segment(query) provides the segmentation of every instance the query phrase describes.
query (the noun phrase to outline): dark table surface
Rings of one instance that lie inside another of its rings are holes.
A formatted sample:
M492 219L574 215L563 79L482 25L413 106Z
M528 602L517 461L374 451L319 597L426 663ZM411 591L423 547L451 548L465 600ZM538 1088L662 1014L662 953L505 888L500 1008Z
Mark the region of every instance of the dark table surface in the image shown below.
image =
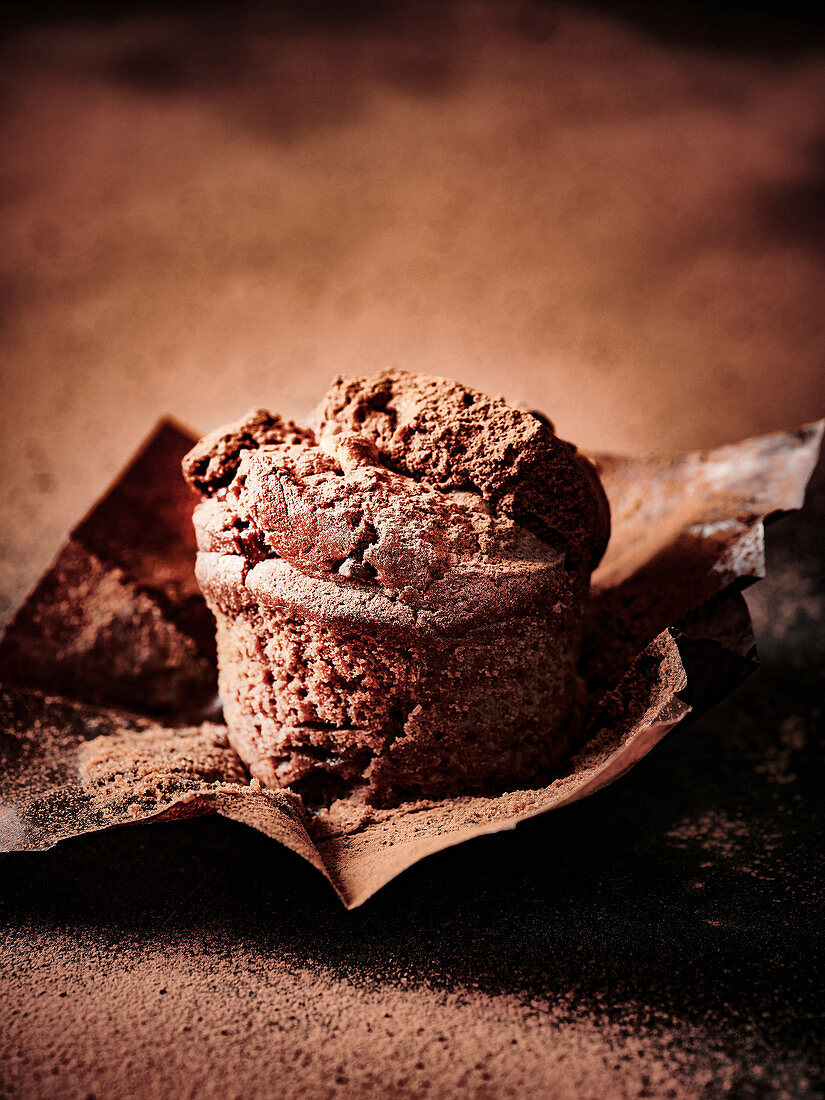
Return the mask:
M584 803L434 857L406 873L357 911L346 913L320 875L253 830L218 819L126 828L66 842L46 854L5 856L0 864L3 974L1 1093L11 1096L273 1095L276 1079L292 1095L505 1095L529 1088L557 1095L820 1096L824 1070L823 675L825 466L821 461L805 509L768 530L768 579L749 591L763 665L735 695L692 726L677 731L627 777Z

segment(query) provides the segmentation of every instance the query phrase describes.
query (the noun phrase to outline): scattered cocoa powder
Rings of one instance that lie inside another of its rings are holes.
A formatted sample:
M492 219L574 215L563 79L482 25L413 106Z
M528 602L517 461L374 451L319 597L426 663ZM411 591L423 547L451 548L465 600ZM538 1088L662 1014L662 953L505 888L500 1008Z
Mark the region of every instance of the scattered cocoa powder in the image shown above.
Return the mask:
M23 941L5 943L6 961L22 950L26 957L6 977L0 1011L3 1049L0 1055L0 1077L7 1095L126 1098L196 1097L200 1100L250 1100L282 1091L295 1098L468 1096L496 1098L534 1096L571 1100L588 1098L678 1100L735 1095L744 1073L770 1096L799 1100L816 1095L803 1062L774 1063L743 1028L736 1061L721 1051L712 1031L633 1005L609 1014L566 993L536 997L488 993L464 987L449 991L433 988L404 973L375 984L337 975L320 965L300 964L217 928L202 947L181 936L173 926L110 946L96 933L66 928L59 939L29 928Z
M132 816L138 817L168 806L169 801L194 794L201 794L235 784L247 785L246 775L242 765L228 743L225 727L205 724L197 728L165 729L161 727L150 727L139 732L111 734L83 742L78 747L80 781L111 814L125 807Z

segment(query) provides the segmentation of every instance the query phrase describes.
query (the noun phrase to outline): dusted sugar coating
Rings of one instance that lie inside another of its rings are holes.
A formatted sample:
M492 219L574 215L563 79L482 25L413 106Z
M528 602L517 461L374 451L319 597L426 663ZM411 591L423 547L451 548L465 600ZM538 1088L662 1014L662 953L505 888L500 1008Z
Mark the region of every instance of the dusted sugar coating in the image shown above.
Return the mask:
M257 778L270 787L290 786L316 804L347 795L385 806L406 798L489 790L505 782L534 782L570 750L584 702L577 667L584 591L608 527L606 504L594 471L540 419L446 380L390 372L371 378L337 381L327 396L316 433L260 411L202 441L184 460L184 473L203 499L195 511L199 584L216 618L221 692L232 744ZM596 529L571 510L576 493Z

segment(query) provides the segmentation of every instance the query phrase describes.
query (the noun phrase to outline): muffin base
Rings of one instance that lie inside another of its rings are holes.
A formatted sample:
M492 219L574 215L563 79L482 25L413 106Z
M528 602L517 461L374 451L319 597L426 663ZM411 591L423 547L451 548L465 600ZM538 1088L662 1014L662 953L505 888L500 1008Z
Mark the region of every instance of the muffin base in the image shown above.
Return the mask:
M312 618L303 607L256 598L202 577L205 596L216 618L221 695L231 743L254 777L270 788L290 787L316 805L356 793L373 805L391 805L406 799L483 792L505 784L532 783L568 753L579 728L584 688L577 674L577 614L564 609L477 626L455 635L382 623Z

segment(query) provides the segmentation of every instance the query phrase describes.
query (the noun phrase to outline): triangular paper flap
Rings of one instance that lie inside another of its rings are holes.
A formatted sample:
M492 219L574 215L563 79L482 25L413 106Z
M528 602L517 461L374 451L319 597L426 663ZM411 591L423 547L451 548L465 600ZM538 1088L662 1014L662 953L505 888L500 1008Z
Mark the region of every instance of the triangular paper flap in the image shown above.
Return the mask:
M214 692L212 664L190 634L181 630L172 615L120 568L104 562L80 542L71 537L28 600L23 605L0 643L0 680L92 702L155 711L198 711Z
M772 515L800 507L819 452L825 421L817 421L794 431L774 433L709 450L644 458L630 458L605 455L593 456L609 499L614 529L605 558L594 575L586 673L592 687L616 681L640 649L663 630L687 616L731 585L751 582L764 576L764 521Z
M131 463L70 536L52 565L19 609L0 642L0 680L92 702L105 702L143 711L194 715L215 693L214 626L196 586L193 567L195 548L191 519L193 500L180 472L180 462L195 437L167 419L159 423Z
M715 448L660 456L636 457L592 454L610 502L614 527L606 553L593 578L594 589L615 588L633 575L683 532L702 528L709 537L715 528L724 533L738 520L744 526L778 512L801 508L806 488L817 459L825 428L825 418L791 431L778 431Z

